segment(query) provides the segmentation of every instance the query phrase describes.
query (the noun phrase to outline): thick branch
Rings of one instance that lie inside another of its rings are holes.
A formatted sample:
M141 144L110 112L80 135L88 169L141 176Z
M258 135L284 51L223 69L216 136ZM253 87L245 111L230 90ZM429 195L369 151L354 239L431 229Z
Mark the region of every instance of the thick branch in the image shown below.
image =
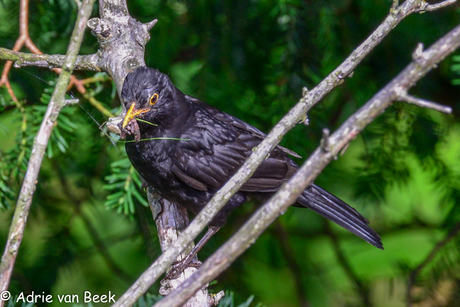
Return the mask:
M48 108L34 142L31 156L16 207L7 242L0 267L0 291L4 291L8 289L11 275L22 239L34 192L36 188L37 180L39 171L52 129L62 108L65 106L65 92L70 80L72 70L82 41L87 19L89 18L95 0L85 0L78 14L76 22L62 68L62 72L59 77L54 91L49 103ZM0 300L0 307L5 303Z
M172 243L176 240L182 230L186 228L189 224L188 213L187 215L186 209L159 197L159 196L155 194L152 188L148 188L148 198L152 213L157 227L160 244L163 252L169 248ZM185 280L191 276L198 268L191 266L185 269L180 275L173 279L165 279L160 283L161 285L159 292L162 295L166 296L181 284ZM209 296L207 287L203 287L187 303L184 307L189 307L196 306L205 307L217 305L218 301L216 301L214 297ZM193 243L176 259L179 261L186 257L193 247ZM197 256L194 261L198 261Z
M93 18L88 21L87 25L91 29L92 34L96 36L101 47L97 53L100 58L99 62L103 71L106 71L114 81L118 91L119 97L121 97L121 91L124 79L127 73L140 66L145 66L144 55L146 43L150 40L149 30L151 29L151 23L145 24L140 23L129 15L127 10L126 1L120 0L105 1L100 0L100 10L101 18Z
M356 67L381 41L395 26L409 14L422 10L421 6L425 2L418 0L407 0L400 6L393 9L381 25L335 70L329 75L316 87L310 91L304 91L304 95L301 99L281 120L272 130L236 174L219 190L208 204L192 222L189 226L166 252L161 255L139 278L113 306L130 306L146 291L184 249L201 232L217 213L248 179L273 148L277 145L284 135L300 121L305 121L305 115L308 110L334 88L342 82L345 77L350 75Z
M261 208L253 215L237 233L213 254L199 269L196 273L171 294L156 304L155 307L167 307L179 306L204 284L216 277L229 266L239 255L243 253L272 222L293 203L304 189L312 183L325 167L340 151L349 142L398 98L398 93L403 89L407 92L413 85L439 62L460 46L460 25L439 40L423 54L422 60L412 62L396 77L341 126L330 138L330 152L325 152L319 146L294 176Z
M146 43L150 40L150 30L156 22L156 19L146 24L142 24L130 16L127 8L126 1L122 0L100 0L100 10L101 18L93 18L88 21L88 27L92 30L92 34L96 36L101 47L98 52L100 67L111 76L116 85L119 97L121 97L121 91L124 79L129 72L140 66L145 66L144 55ZM120 132L118 124L122 119L126 111L122 103L123 111L117 116L108 120L107 126L110 131L119 134Z

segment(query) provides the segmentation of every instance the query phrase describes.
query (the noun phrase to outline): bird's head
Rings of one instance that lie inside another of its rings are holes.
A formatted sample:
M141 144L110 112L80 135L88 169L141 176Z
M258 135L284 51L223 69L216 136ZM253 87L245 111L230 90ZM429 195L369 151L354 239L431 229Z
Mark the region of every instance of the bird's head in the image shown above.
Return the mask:
M144 67L139 67L127 75L124 82L121 95L122 100L125 105L127 112L121 125L124 130L130 122L136 118L142 118L147 121L152 122L161 110L166 111L173 100L173 94L175 87L167 76L155 69Z

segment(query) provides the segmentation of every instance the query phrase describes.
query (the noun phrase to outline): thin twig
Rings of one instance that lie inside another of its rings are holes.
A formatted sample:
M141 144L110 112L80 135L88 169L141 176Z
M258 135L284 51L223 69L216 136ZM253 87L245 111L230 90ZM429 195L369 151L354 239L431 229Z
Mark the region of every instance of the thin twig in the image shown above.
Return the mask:
M24 231L31 205L34 192L36 188L38 175L51 132L54 125L61 110L65 105L65 92L70 79L74 64L82 41L87 19L91 13L93 4L95 0L85 0L82 7L79 11L68 49L62 72L59 77L56 86L49 103L48 108L34 142L27 170L19 196L4 252L2 258L0 268L0 292L8 289L9 284L14 265L23 236ZM0 301L0 307L4 306L4 301Z
M330 133L329 129L325 128L322 131L322 138L320 143L321 145L322 150L326 152L330 151L330 143L329 139Z
M102 75L95 76L86 78L85 79L81 79L80 82L85 85L88 84L100 82L110 82L111 80L106 74L102 74Z
M381 25L335 70L323 80L320 84L310 91L303 91L307 93L280 121L272 130L238 171L215 195L207 205L195 218L189 226L166 252L161 255L120 298L113 307L130 306L151 286L191 241L195 239L198 235L232 196L252 175L255 170L265 158L275 147L286 133L302 120L305 120L305 115L309 109L353 72L356 67L382 40L402 20L411 13L417 12L421 0L408 0L396 8L397 12L393 11L389 14ZM184 297L188 297L191 292L183 292ZM288 198L291 191L283 194ZM336 151L335 147L331 149L331 153ZM240 248L244 250L245 246ZM181 286L182 290L186 289Z
M247 249L266 228L271 223L294 202L305 188L310 185L326 166L339 152L343 147L356 137L361 131L387 108L391 105L396 97L397 89L403 84L408 88L412 86L441 60L454 51L460 46L460 25L459 25L425 51L424 60L410 63L405 69L352 116L330 137L331 151L326 153L319 147L315 151L292 178L261 208L247 221L235 235L222 246L200 267L196 273L172 293L156 304L155 307L172 307L179 306L185 302L189 296L199 289L202 285L215 278L228 267L240 255Z
M432 11L440 9L450 5L456 2L456 0L448 0L435 4L429 4L426 2L424 2L428 5L422 10L427 11Z
M28 30L28 0L20 0L20 14L19 18L20 30L20 34L13 47L13 51L19 51L24 44L29 45L33 47L35 46L31 41L29 37ZM11 87L8 77L9 72L12 66L12 61L7 61L2 72L0 82L0 86L5 85L13 101L18 101Z
M56 73L60 73L60 67L62 67L65 55L56 55L38 54L18 52L0 47L0 59L8 60L7 64L12 61L15 67L30 66L52 68ZM94 82L107 80L109 77L91 78L85 79L85 83L83 80L78 80L75 76L71 75L71 81L66 89L69 90L74 86L83 96L87 100L106 117L114 117L114 114L108 110L96 99L89 94L83 84ZM100 71L101 69L98 63L98 57L95 53L90 55L77 56L74 70L81 70ZM9 95L14 99L15 98L14 93ZM5 84L10 81L6 79ZM34 51L39 51L37 47Z
M91 105L92 105L97 109L105 116L109 118L113 117L115 115L110 111L99 101L92 96L87 92L86 91L83 93L83 97L89 101Z
M441 105L437 103L431 102L427 100L422 99L406 94L401 96L400 96L398 100L404 101L411 104L419 106L419 107L432 109L440 112L448 114L452 113L452 108L448 106Z

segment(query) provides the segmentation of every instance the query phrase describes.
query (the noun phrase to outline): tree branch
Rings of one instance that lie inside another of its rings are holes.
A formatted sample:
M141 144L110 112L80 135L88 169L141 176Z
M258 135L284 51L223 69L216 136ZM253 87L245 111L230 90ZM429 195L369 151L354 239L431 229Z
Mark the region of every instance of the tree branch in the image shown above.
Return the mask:
M169 249L160 256L119 299L113 306L117 307L130 306L147 290L172 263L176 258L198 235L225 204L252 175L255 170L288 131L301 121L304 122L306 112L335 87L344 82L344 78L350 75L356 67L382 40L398 23L411 13L422 11L423 0L407 0L400 6L394 7L381 25L336 69L311 91L304 90L302 98L280 121L272 130L238 171L215 195L207 205L195 218L190 225L172 245ZM332 147L330 153L324 153L330 155L335 151ZM290 192L284 192L285 196L289 197ZM331 140L331 147L335 146L333 140ZM296 199L291 197L292 203Z
M410 63L405 69L352 116L330 137L330 152L325 152L319 147L315 151L292 178L261 208L251 217L235 235L222 246L200 267L196 273L172 293L156 304L155 307L167 307L180 306L184 301L204 284L216 277L223 271L241 254L247 249L266 228L271 223L294 202L303 190L312 183L330 161L339 153L342 148L352 140L371 122L396 100L401 90L406 91L410 88L439 62L460 46L460 25L459 25L425 51L421 60Z
M443 8L452 4L456 2L456 0L448 0L441 2L437 4L429 4L426 2L424 2L424 5L423 10L426 11L432 11L437 10L441 8Z
M38 49L35 45L30 38L28 28L28 8L29 0L21 0L20 3L20 15L19 13L20 34L13 47L13 51L19 51L24 45L32 51ZM8 77L9 72L12 66L12 62L7 61L3 69L0 82L0 85L5 85L13 101L17 102L18 101L11 87Z
M78 14L63 66L62 72L59 76L55 89L49 103L48 108L36 137L34 143L26 174L21 189L18 199L14 215L0 267L0 292L8 290L11 275L22 239L26 223L37 181L39 171L52 129L62 108L66 105L65 96L66 88L69 83L74 64L82 41L87 19L91 13L93 4L95 0L85 0ZM0 300L0 307L4 306L4 301Z
M15 68L20 68L24 66L33 66L47 68L51 69L54 68L61 68L63 65L65 59L65 55L57 55L39 54L20 52L15 51L4 48L0 48L0 59L5 60L12 61ZM74 70L78 70L101 71L99 63L99 58L97 54L92 54L90 55L81 55L76 58Z
M452 113L452 108L447 106L442 105L422 99L411 96L407 94L403 94L398 98L402 101L404 101L411 104L419 106L419 107L432 109L437 111L440 112L448 114Z
M182 230L186 228L189 224L188 214L185 208L161 198L154 192L152 188L148 188L148 199L157 229L162 252L166 251L177 238ZM169 294L194 273L198 268L191 266L185 269L180 275L173 279L165 279L161 281L159 293L164 296ZM217 305L219 300L223 295L213 297L208 295L207 285L203 287L187 302L186 307L198 306L203 307L208 307ZM176 260L180 261L187 256L194 246L193 241ZM195 257L194 261L198 263L198 258Z

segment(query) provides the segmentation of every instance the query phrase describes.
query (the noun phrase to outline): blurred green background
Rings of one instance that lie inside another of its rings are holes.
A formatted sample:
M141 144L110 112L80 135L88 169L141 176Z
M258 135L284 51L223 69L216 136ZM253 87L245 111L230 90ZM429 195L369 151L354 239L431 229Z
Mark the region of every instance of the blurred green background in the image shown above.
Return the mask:
M292 208L279 218L210 288L214 293L223 290L233 291L236 306L254 294L252 306L261 303L267 306L407 306L409 278L414 280L409 292L415 306L458 306L460 302L460 188L459 59L452 55L411 90L411 94L453 107L453 115L446 115L397 102L352 142L345 154L330 164L315 182L346 201L368 218L372 227L381 235L385 250L379 250L308 210ZM303 86L312 88L337 66L383 21L393 2L388 0L295 1L254 0L188 1L130 0L128 4L130 13L144 23L159 18L146 49L146 64L168 74L181 90L246 121L266 132L299 100ZM86 87L93 99L92 103L71 88L69 97L80 98L80 105L65 107L54 130L42 167L29 219L10 287L11 293L82 294L85 290L97 294L115 293L117 299L160 253L151 213L145 206L145 193L139 188L139 179L127 160L123 144L101 126L108 119L101 111L117 114L121 111L114 85L104 74L74 72L79 79L89 78ZM343 84L331 93L309 112L310 126L297 125L281 143L303 156L299 164L318 146L323 127L333 131L408 64L417 43L421 42L428 46L457 25L460 16L458 4L438 11L409 16L380 44ZM9 77L20 103L13 103L5 88L0 89L0 246L3 251L17 196L26 168L34 136L43 117L56 77L50 70L30 67L12 70ZM30 2L30 36L44 53L65 53L78 8L71 0L41 0ZM0 6L0 47L12 48L18 36L19 0L3 0ZM256 208L248 204L231 215L227 224L199 254L203 261L238 229ZM99 48L96 39L87 31L80 54L94 53ZM96 108L93 101L101 102L102 107ZM92 16L98 16L97 4ZM157 293L157 284L149 292Z

